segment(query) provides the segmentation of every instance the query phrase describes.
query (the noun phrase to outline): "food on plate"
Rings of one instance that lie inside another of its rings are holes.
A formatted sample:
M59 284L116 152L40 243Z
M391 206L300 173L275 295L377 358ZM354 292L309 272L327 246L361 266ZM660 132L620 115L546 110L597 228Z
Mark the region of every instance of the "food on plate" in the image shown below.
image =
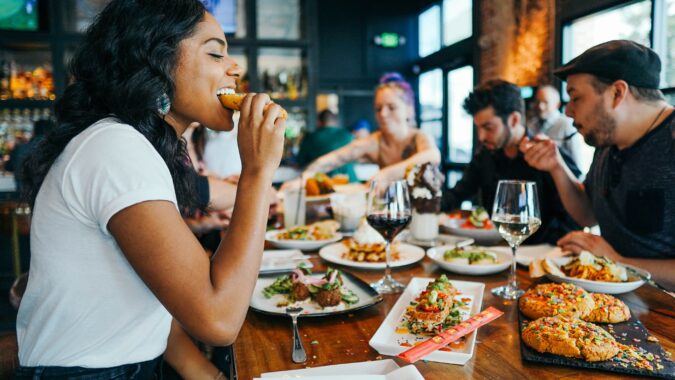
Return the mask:
M625 267L618 265L608 258L595 256L587 251L582 251L579 255L575 256L571 261L559 268L561 272L563 272L565 276L594 281L615 282L624 282L629 281ZM550 270L554 270L555 264L547 261L544 264L546 270L553 274Z
M339 223L332 220L318 222L308 225L297 226L287 230L278 233L275 237L279 240L303 240L307 241L328 240L334 238L336 233L339 228Z
M595 303L595 307L588 316L583 318L585 321L601 323L617 323L629 320L631 316L629 308L620 300L610 295L604 294L593 293L592 297Z
M266 298L270 298L277 294L281 294L285 296L284 300L276 305L280 307L303 301L316 302L321 308L336 306L343 302L349 305L359 302L359 297L350 290L345 287L341 273L337 270L329 267L326 273L322 278L313 277L310 269L304 266L298 266L291 274L278 277L272 284L261 291Z
M542 317L548 317L556 315L563 315L573 318L583 318L590 314L595 307L595 303L592 296L583 289L572 284L566 283L548 283L546 284L541 284L525 292L519 301L519 308L524 315L531 319L536 319Z
M306 196L315 196L328 194L336 192L335 191L333 186L334 184L330 177L323 173L317 173L312 177L307 179L305 184L306 192Z
M480 247L472 246L467 247L458 247L445 251L443 255L443 259L448 262L455 264L474 265L486 265L499 263L496 253L486 251Z
M385 240L376 230L369 225L363 218L358 228L354 233L351 239L344 239L343 244L349 249L341 256L345 259L360 262L385 262L386 258L385 245ZM394 242L391 246L391 260L398 260L400 256L398 249L398 243Z
M444 330L461 322L461 313L460 308L466 307L466 302L454 298L459 293L445 275L441 275L440 277L429 283L425 290L420 293L408 306L404 315L404 324L408 331L414 334L425 335L434 335Z
M467 229L492 229L493 225L487 212L483 207L478 207L472 211L470 215L466 220L460 227Z
M229 109L233 110L240 111L243 99L246 95L245 93L235 93L233 89L226 88L222 88L217 91L217 96L222 106ZM278 117L282 119L287 119L288 115L284 109L282 109ZM264 110L265 112L274 103L272 102L265 105Z
M619 345L609 333L600 327L592 323L562 316L555 316L551 317L542 317L531 322L522 330L522 339L525 344L539 352L545 352L568 357L579 358L591 362L608 360L620 352Z

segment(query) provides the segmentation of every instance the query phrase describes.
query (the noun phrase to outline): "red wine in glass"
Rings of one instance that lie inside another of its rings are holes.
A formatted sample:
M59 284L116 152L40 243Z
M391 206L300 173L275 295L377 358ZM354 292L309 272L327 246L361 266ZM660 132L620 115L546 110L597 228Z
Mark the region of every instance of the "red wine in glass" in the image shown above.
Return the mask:
M384 239L390 242L408 225L411 220L411 215L407 214L400 214L377 213L366 216L367 222L382 235Z
M405 285L395 280L391 274L391 244L393 240L399 232L409 224L412 215L409 194L406 182L402 180L390 182L384 182L372 181L370 191L368 195L366 217L368 224L374 228L385 240L385 276L381 279L369 285L382 294L398 293L404 290Z

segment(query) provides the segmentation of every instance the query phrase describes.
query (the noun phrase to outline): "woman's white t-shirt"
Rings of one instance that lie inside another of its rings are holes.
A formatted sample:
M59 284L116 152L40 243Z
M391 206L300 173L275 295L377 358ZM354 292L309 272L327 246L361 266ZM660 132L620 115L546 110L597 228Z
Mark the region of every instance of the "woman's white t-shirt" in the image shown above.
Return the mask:
M164 161L146 138L135 129L110 117L96 123L72 139L50 169L39 191L35 204L31 228L31 256L28 286L21 302L17 322L19 361L22 366L77 366L95 368L108 367L150 360L165 352L172 317L132 268L107 228L108 219L124 208L147 200L164 200L177 204L172 178Z

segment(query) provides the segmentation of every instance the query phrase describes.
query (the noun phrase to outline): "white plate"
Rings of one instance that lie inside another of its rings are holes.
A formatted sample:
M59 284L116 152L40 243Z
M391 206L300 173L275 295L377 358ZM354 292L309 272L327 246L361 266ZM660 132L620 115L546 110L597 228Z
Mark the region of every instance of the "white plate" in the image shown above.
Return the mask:
M466 237L456 236L445 234L439 234L435 240L431 241L419 240L414 238L411 233L410 230L406 229L399 234L396 238L397 241L405 242L421 247L426 248L430 248L442 245L464 246L474 244L474 239Z
M316 377L322 379L342 379L348 376L351 379L357 379L357 376L363 376L366 378L383 378L387 380L425 380L413 364L401 367L392 359L386 359L372 361L342 364L319 367L264 373L261 374L261 378L272 379L305 378ZM380 377L374 376L379 374Z
M435 279L413 277L410 282L368 344L381 354L394 356L410 348L401 345L402 342L410 343L427 340L429 336L417 336L413 334L402 334L395 332L402 320L406 308L429 283ZM473 355L476 341L476 331L467 334L465 344L462 348L449 351L435 351L426 356L423 360L464 365ZM463 319L480 312L485 284L476 282L450 281L461 294L457 298L472 298L470 309Z
M545 275L551 280L555 282L562 282L571 283L583 288L590 292L610 294L623 294L634 290L643 285L645 281L641 279L635 281L625 282L613 282L595 281L565 276L559 276L548 273ZM631 270L636 272L649 279L651 275L648 271L626 264L620 263L616 264L626 267L628 270L629 279L631 276ZM569 257L567 261L572 260Z
M516 254L516 262L521 265L529 266L531 262L537 259L549 257L550 258L555 258L562 257L564 254L560 248L558 247L547 244L540 244L538 245L522 245L518 247ZM511 254L511 249L507 246L499 246L497 247L490 247L491 250L503 252Z
M300 301L293 304L293 306L300 306L304 309L300 316L303 317L314 317L346 313L371 306L377 304L384 298L366 283L358 278L344 271L340 271L342 275L343 286L350 290L359 297L359 301L351 306L341 301L338 306L322 308L315 302L310 300ZM286 306L276 306L287 299L284 295L277 294L268 299L263 296L262 290L273 283L277 277L273 276L271 277L259 277L256 283L255 289L250 302L250 306L253 310L267 314L276 315L286 315ZM315 272L310 277L321 278L325 275L325 271L320 273Z
M512 255L507 253L491 250L493 249L482 247L478 247L494 253L497 257L498 263L492 264L476 264L476 265L452 263L443 259L444 254L447 250L451 250L456 247L452 244L443 246L431 248L427 250L427 256L435 262L439 264L443 269L456 273L470 275L486 275L500 272L506 269L511 265L512 259Z
M286 230L273 230L267 232L265 236L267 241L269 241L273 246L284 249L316 250L327 244L333 243L342 239L343 237L341 233L335 233L333 239L321 240L282 240L275 238L280 232L284 232Z
M301 250L294 249L292 250L265 250L262 257L260 270L260 274L266 274L290 271L297 267L300 263L304 263L305 267L310 268L314 265L308 260L310 256L302 254Z
M357 268L368 269L384 269L386 265L384 262L359 262L343 258L343 254L348 252L348 247L340 242L323 247L319 252L319 256L326 261L333 263ZM419 247L403 243L397 243L397 247L399 254L399 259L391 262L389 267L399 267L409 265L417 262L424 258L425 253L423 249Z
M486 245L486 246L493 245L504 241L496 228L488 229L473 229L461 228L461 226L465 220L463 219L454 219L448 218L446 214L441 214L441 218L439 218L440 229L453 235L469 237L474 239L477 244Z

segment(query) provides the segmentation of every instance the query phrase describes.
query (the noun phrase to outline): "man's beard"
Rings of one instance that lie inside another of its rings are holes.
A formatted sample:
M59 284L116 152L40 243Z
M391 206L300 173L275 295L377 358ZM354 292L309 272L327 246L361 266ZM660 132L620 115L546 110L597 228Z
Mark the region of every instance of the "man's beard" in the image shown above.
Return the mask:
M614 137L617 125L616 121L601 105L598 110L595 122L595 128L589 130L588 134L584 135L584 139L587 144L596 147L603 147L612 145L614 141Z
M510 140L512 136L512 132L508 125L504 125L505 131L504 138L501 142L497 142L495 150L497 150L504 149Z

